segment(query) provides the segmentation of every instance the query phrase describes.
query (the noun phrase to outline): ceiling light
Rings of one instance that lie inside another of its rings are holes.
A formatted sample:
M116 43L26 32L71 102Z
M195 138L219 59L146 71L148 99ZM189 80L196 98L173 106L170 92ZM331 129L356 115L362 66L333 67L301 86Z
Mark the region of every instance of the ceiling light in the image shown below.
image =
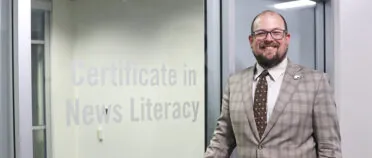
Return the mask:
M309 0L297 0L295 1L287 2L275 4L274 7L274 8L279 9L288 9L293 8L306 7L315 6L316 4L316 2Z

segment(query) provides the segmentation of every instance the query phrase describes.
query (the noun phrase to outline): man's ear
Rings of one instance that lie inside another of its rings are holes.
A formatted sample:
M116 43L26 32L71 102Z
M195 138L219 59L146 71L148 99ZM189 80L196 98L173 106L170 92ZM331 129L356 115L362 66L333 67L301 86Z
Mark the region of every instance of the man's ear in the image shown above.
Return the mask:
M290 37L291 37L290 33L286 33L286 37L285 35L287 41L289 42L290 41Z
M253 40L254 37L251 35L249 35L249 41L252 46Z

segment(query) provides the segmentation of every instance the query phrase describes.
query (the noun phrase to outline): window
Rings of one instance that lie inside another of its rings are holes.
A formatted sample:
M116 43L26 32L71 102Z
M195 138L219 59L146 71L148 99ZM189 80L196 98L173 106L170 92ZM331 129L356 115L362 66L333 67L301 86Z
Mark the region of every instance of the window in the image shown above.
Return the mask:
M32 104L33 142L34 158L47 158L47 120L47 94L47 85L46 78L47 74L46 67L46 60L48 49L48 30L49 12L47 9L43 9L46 5L40 1L32 1L33 6L31 14L31 37L32 41L31 50L31 63L32 85Z

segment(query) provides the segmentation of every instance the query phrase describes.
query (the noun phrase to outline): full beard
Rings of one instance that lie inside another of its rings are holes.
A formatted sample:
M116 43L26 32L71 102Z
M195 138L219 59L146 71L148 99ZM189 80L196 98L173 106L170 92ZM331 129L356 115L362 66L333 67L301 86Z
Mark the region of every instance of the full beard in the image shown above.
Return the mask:
M277 51L274 56L270 59L269 59L263 55L262 54L258 55L255 52L253 53L257 61L257 63L265 69L268 69L276 66L284 60L286 56L288 48L287 48L282 56L281 57Z

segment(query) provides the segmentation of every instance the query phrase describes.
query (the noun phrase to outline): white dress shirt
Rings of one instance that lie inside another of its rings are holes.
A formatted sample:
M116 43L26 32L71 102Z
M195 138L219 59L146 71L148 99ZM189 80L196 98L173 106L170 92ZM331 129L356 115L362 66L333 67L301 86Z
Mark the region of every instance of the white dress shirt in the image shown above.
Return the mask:
M268 69L269 74L266 78L268 84L267 105L267 121L269 121L270 116L274 108L281 86L285 71L288 63L288 59L286 57L281 63L276 66L272 68ZM255 90L256 88L256 83L257 85L259 75L261 74L264 69L258 64L256 64L256 72L254 76L253 87L253 99L254 97Z

